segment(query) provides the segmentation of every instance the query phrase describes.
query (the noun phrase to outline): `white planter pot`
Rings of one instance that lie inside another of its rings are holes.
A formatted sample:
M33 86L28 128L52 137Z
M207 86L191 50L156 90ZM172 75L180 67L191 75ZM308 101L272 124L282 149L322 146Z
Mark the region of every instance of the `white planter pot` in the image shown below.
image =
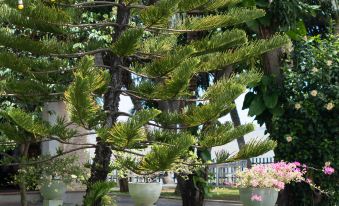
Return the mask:
M136 206L154 206L154 205L158 200L160 196L162 188L162 184L160 183L129 183L129 192L133 201L134 201L135 205Z
M270 188L240 188L239 191L240 195L240 199L244 206L275 206L278 196L278 191L274 189ZM251 200L252 195L256 195L261 196L262 200L260 201Z
M66 191L66 184L63 182L59 180L52 180L51 182L47 182L41 185L40 192L44 199L43 202L43 206L58 206L63 204L63 197Z

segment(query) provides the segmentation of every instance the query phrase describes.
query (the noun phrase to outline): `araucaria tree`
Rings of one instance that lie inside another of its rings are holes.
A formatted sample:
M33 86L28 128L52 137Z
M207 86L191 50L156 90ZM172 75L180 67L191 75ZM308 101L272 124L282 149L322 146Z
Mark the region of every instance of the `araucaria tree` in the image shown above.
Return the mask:
M280 47L290 41L285 36L277 35L268 40L248 41L246 33L235 26L265 15L264 11L256 8L240 8L236 6L241 0L161 0L156 3L136 0L78 2L59 0L50 2L39 0L24 1L24 8L18 11L12 0L3 0L1 6L1 19L3 28L0 34L1 55L0 64L2 68L8 68L12 75L2 75L1 95L7 97L9 101L16 101L20 98L45 100L41 97L56 95L66 101L72 122L90 130L94 130L98 136L96 145L86 144L82 147L94 147L96 151L88 186L89 190L93 183L107 178L112 151L116 159L133 172L144 175L188 167L200 167L212 164L200 159L194 159L189 151L203 152L215 146L223 145L253 130L253 125L249 124L234 128L231 124L221 124L218 119L227 114L234 108L234 100L245 91L248 84L259 81L261 75L255 69L226 78L221 79L203 91L193 94L189 88L191 79L201 73L209 73L223 69L228 65L251 59L270 50ZM27 111L15 108L7 108L2 116L7 119L1 128L3 132L15 128L33 135L25 142L34 142L51 139L66 143L75 134L67 128L68 123L60 121L57 129L40 120ZM275 141L250 141L236 154L230 155L226 152L219 156L214 164L244 159L262 154L275 147ZM109 17L92 24L82 24L80 14L87 8L102 7L113 8L107 13ZM112 28L112 44L89 41L81 33L89 29L108 30ZM132 114L119 112L120 95L128 95L143 108ZM203 205L203 191L196 187L191 187L190 194L183 194L185 205ZM73 82L65 89L65 84L58 86L54 82L68 75L61 74L65 69L74 71ZM176 111L161 111L156 109L159 102L184 104ZM199 31L203 37L178 44L178 39ZM116 122L120 115L130 116L127 122ZM189 18L184 17L187 12L197 14ZM79 49L76 43L89 42ZM181 16L173 23L174 15ZM102 61L94 61L93 54ZM17 140L10 133L7 138ZM153 129L144 129L146 125L154 127ZM219 13L218 8L223 8L224 13Z

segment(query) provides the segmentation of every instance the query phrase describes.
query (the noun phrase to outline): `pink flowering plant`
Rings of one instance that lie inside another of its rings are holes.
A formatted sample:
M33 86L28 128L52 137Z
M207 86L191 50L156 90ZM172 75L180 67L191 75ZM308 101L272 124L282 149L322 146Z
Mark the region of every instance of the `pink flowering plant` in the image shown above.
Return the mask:
M308 184L313 188L323 193L329 193L320 189L321 188L314 184L311 179L307 178L307 169L311 169L317 171L322 171L326 175L331 175L335 173L335 169L331 167L329 162L325 163L325 165L322 170L310 167L307 166L298 162L289 163L282 161L277 163L262 165L255 165L250 169L246 169L237 173L238 180L236 186L240 188L273 188L279 191L285 188L285 185L294 182L304 182Z
M257 165L254 166L250 169L246 169L237 173L238 181L236 186L242 188L273 188L277 190L281 190L284 189L285 185L293 182L300 182L305 181L306 168L303 168L301 164L297 162L291 163L283 162L273 163L275 164Z

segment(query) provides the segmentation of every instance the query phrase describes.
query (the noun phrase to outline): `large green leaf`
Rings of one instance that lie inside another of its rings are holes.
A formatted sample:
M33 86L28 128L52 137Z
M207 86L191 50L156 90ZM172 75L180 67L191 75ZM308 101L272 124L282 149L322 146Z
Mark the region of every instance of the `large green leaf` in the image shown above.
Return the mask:
M243 106L242 108L243 110L249 108L251 104L251 103L255 97L256 95L252 92L248 92L245 96Z
M278 94L276 93L271 94L267 93L264 93L263 98L266 108L267 107L271 109L275 107L277 105L278 101Z
M263 113L266 108L265 104L262 98L260 97L262 96L256 96L252 102L249 108L249 115L252 116L257 116Z

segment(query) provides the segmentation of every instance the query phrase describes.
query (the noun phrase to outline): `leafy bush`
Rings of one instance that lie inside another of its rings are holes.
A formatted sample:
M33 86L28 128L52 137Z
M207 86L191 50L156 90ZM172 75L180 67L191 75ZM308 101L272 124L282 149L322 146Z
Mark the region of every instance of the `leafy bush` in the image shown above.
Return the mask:
M112 197L107 194L112 190L112 188L116 186L116 183L112 182L97 182L92 185L91 185L89 194L85 197L84 204L84 206L92 206L96 204L98 202L97 201L101 200L101 205L104 206L112 206L116 205Z
M339 69L339 60L338 56L339 46L339 42L338 37L331 36L326 39L320 39L320 37L312 37L305 41L297 43L291 59L287 61L284 70L284 78L282 88L279 88L270 83L272 77L266 77L262 79L261 83L248 94L245 101L244 106L250 108L250 114L255 115L257 120L261 123L265 123L268 131L273 139L277 140L278 146L275 150L276 160L295 161L299 161L315 168L322 168L326 165L330 164L337 171L339 164L338 151L339 145L337 140L339 128L338 121L339 89L338 85ZM323 175L322 172L312 172L311 177L312 181L328 192L329 196L323 196L318 202L322 205L328 205L335 204L339 199L338 172L336 172L331 176ZM294 205L312 205L315 199L311 198L318 193L305 184L295 184L291 187ZM272 107L279 108L279 112L274 111ZM278 98L275 94L279 94Z

